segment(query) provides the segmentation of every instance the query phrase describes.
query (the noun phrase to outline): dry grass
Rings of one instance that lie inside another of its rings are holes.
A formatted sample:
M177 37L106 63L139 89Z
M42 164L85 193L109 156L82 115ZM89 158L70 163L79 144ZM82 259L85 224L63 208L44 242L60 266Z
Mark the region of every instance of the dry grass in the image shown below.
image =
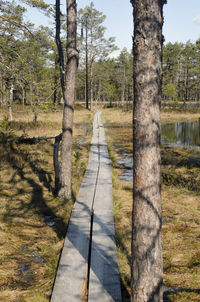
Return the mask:
M161 112L161 122L164 123L170 122L185 121L190 121L199 120L200 116L200 112L188 112L180 111L175 112L171 111L165 111Z
M49 301L50 296L60 252L66 232L67 226L74 200L66 202L61 201L53 196L52 192L54 185L53 156L53 140L32 145L11 143L1 145L0 172L0 192L1 196L0 213L0 301L5 302L29 302L34 301L45 302ZM15 121L11 124L5 125L6 121L4 117L4 127L0 129L7 135L13 135L18 136L25 135L29 137L46 136L53 136L59 134L61 130L62 113L41 113L38 117L38 123L34 124L32 121L32 114L27 110L26 115L18 112L14 114ZM73 192L75 198L81 183L82 177L86 167L91 134L92 118L92 114L85 110L75 110L75 121L73 145ZM4 113L0 115L3 121Z
M200 164L199 155L191 152L169 148L162 148L162 161L163 183L162 189L163 211L163 230L162 234L163 248L164 272L164 284L167 288L164 298L165 302L174 301L178 302L195 301L200 301L200 231L199 227L200 221L200 181L199 172ZM131 156L132 144L132 131L131 127L132 113L123 111L119 109L108 109L103 111L103 116L104 122L107 127L106 131L110 152L113 162L113 183L114 205L116 232L119 266L123 291L123 301L130 301L130 273L131 251L131 223L132 201L132 185L129 183L124 183L120 181L119 176L123 171L123 167L117 163L118 158L123 157L124 151ZM187 113L181 113L173 112L167 113L161 113L162 121L167 122L179 120L195 120L199 115L190 112L186 118Z

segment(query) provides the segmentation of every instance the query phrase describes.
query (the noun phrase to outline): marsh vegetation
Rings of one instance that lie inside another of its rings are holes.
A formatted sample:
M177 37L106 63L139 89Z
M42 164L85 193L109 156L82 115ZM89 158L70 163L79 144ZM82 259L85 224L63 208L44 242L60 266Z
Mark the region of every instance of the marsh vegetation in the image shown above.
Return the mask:
M18 301L49 301L56 272L57 265L71 212L75 198L81 183L82 177L87 166L87 160L92 127L92 113L83 109L75 110L73 149L73 198L67 202L62 201L54 196L53 192L54 186L53 147L54 139L43 140L33 144L18 143L17 138L22 137L45 137L58 135L61 129L62 113L56 112L40 113L36 124L32 120L33 114L27 106L26 113L20 112L19 108L14 108L14 122L10 123L6 117L6 113L1 110L0 149L1 156L0 161L0 193L1 197L0 210L0 276L0 300L5 302Z
M200 261L200 233L199 229L200 217L200 175L199 171L200 165L200 152L162 145L161 156L162 154L162 196L163 218L162 236L164 271L164 300L181 302L188 301L200 301L200 273L199 269ZM115 222L119 264L123 293L123 301L129 301L131 287L130 282L131 278L130 273L131 251L131 227L132 205L132 177L120 179L126 170L131 175L131 169L123 159L132 158L132 131L131 127L132 119L132 113L121 110L109 109L103 111L104 123L109 126L106 131L109 144L110 154L113 161L113 184L114 204ZM196 121L200 114L196 112L183 112L179 111L164 111L161 115L161 120L165 122L191 120Z

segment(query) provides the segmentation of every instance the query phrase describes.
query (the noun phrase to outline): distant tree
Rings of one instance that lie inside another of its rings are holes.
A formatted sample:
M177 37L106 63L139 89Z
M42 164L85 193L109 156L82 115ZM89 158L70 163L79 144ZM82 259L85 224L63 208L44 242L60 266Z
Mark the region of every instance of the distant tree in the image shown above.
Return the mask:
M194 80L195 78L194 91L195 99L198 101L200 101L200 39L198 39L195 44L196 52L195 60L195 64L194 71L195 75Z
M87 6L83 9L79 9L79 16L78 20L81 27L80 52L83 56L84 53L85 77L85 88L86 108L89 108L89 99L90 101L90 106L92 110L92 106L94 95L94 76L93 69L95 61L102 58L107 58L110 53L117 49L114 43L116 38L111 37L108 39L104 38L106 28L102 25L106 17L103 13L95 9L93 1Z
M192 100L199 100L199 65L200 67L198 39L195 44L189 41L185 44L181 43L167 43L163 48L163 96L167 98L172 99L177 98L185 103L186 102Z
M162 90L163 94L163 98L164 97L168 100L175 100L177 96L177 95L176 91L175 86L174 84L170 82L171 83L169 83L165 85L164 84Z
M184 103L188 101L192 96L192 91L194 83L194 79L195 73L194 75L195 60L195 56L196 56L195 52L195 48L194 44L189 41L185 44L185 45L182 51L181 63L182 77L183 97L183 99Z
M167 43L163 48L163 95L167 98L171 99L175 98L178 94L179 93L180 79L180 65L181 53L183 48L183 44L179 43Z
M24 21L24 14L26 10L21 6L16 4L14 1L10 3L5 1L0 8L0 53L1 59L0 63L1 85L1 103L9 103L10 113L12 108L11 103L11 99L16 100L16 92L18 97L16 101L20 101L24 106L25 96L27 101L28 95L32 106L34 101L38 104L47 100L53 88L51 83L53 77L51 63L52 60L51 55L53 48L53 46L49 28L40 27L39 29L35 29L33 25Z
M133 124L133 208L132 253L132 294L131 301L138 302L162 301L162 289L163 275L162 258L161 235L162 218L161 203L161 191L160 168L161 163L160 154L160 112L161 92L162 54L162 42L163 6L166 1L160 0L131 0L134 10L134 40L133 45L134 67L134 101Z

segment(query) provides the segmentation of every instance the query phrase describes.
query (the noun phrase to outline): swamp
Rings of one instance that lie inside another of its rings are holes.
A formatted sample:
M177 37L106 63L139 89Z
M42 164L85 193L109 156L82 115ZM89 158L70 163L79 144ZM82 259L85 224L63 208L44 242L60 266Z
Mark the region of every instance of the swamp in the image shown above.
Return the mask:
M180 148L180 144L174 144L174 136L167 128L168 139L173 139L173 145L166 144L162 144L161 148L162 166L162 198L163 218L162 237L163 253L164 275L164 301L174 301L178 302L195 301L200 301L200 231L199 227L200 221L200 156L198 147L194 146L190 148ZM122 283L123 293L123 301L129 301L130 297L130 274L131 252L131 226L132 204L132 129L132 113L121 110L107 109L103 111L104 123L108 126L106 130L110 151L110 155L113 161L113 190L116 236L118 252L119 266ZM192 120L197 127L197 130L194 127L194 137L198 129L200 113L192 110L187 112L180 110L169 110L166 109L161 112L162 130L162 139L164 136L165 125L170 125L171 128L176 129L175 122L189 121L189 129L193 128L191 122Z
M50 297L59 257L74 201L76 197L86 168L92 130L92 122L94 113L85 109L80 106L76 106L75 111L73 147L73 200L68 203L60 203L59 199L53 196L54 181L53 160L53 139L36 142L32 144L18 143L17 138L22 137L38 137L58 135L61 124L62 116L61 112L39 113L37 122L33 122L33 113L26 107L26 118L17 106L14 111L14 120L11 124L6 118L6 111L1 110L1 146L0 179L1 200L0 213L0 232L1 244L0 251L1 265L0 296L2 301L28 302L35 301L48 302ZM162 232L164 275L164 301L200 301L200 269L200 233L199 229L200 219L200 158L198 145L179 144L180 137L190 131L194 128L194 137L199 135L199 120L200 112L191 111L186 113L180 110L171 111L164 109L161 114L162 126L162 187L163 227ZM130 272L131 250L132 180L132 110L125 110L121 108L102 109L103 122L106 132L113 171L113 189L114 213L118 258L123 297L123 301L130 301ZM189 124L179 123L187 120ZM166 125L172 130L167 129L165 134ZM176 135L178 141L175 145ZM184 130L182 135L180 129Z
M38 137L58 135L61 124L62 116L61 112L39 113L37 122L33 122L33 113L26 107L26 118L16 105L14 112L14 120L11 124L6 118L6 111L1 110L1 145L0 178L1 203L0 210L0 233L1 243L0 252L1 266L0 295L1 301L10 302L49 301L54 280L58 261L74 201L76 197L86 168L92 130L92 122L94 113L85 109L80 106L76 106L75 111L73 147L73 199L68 203L60 203L59 199L53 196L54 181L53 160L53 139L36 142L32 144L18 143L17 138L22 137ZM199 120L200 112L175 110L171 111L164 109L161 114L162 126L162 196L163 218L162 240L163 248L164 278L164 301L175 301L180 302L200 300L200 239L200 172L200 158L198 142L188 146L188 139L185 147L183 142L179 143L181 137L185 137L188 131L192 138L191 130L194 130L194 138L199 136ZM121 108L102 109L103 122L106 132L113 171L113 189L114 213L118 258L123 297L123 301L130 301L131 226L132 198L132 110L125 110Z

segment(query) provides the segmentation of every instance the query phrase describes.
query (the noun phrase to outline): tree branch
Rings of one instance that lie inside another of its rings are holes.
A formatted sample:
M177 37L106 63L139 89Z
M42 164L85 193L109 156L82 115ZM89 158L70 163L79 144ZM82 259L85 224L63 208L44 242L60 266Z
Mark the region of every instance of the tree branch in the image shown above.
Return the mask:
M18 27L22 30L24 29L25 30L33 37L34 37L34 35L31 31L27 26L17 22L7 17L1 15L0 18L1 19L10 23Z

